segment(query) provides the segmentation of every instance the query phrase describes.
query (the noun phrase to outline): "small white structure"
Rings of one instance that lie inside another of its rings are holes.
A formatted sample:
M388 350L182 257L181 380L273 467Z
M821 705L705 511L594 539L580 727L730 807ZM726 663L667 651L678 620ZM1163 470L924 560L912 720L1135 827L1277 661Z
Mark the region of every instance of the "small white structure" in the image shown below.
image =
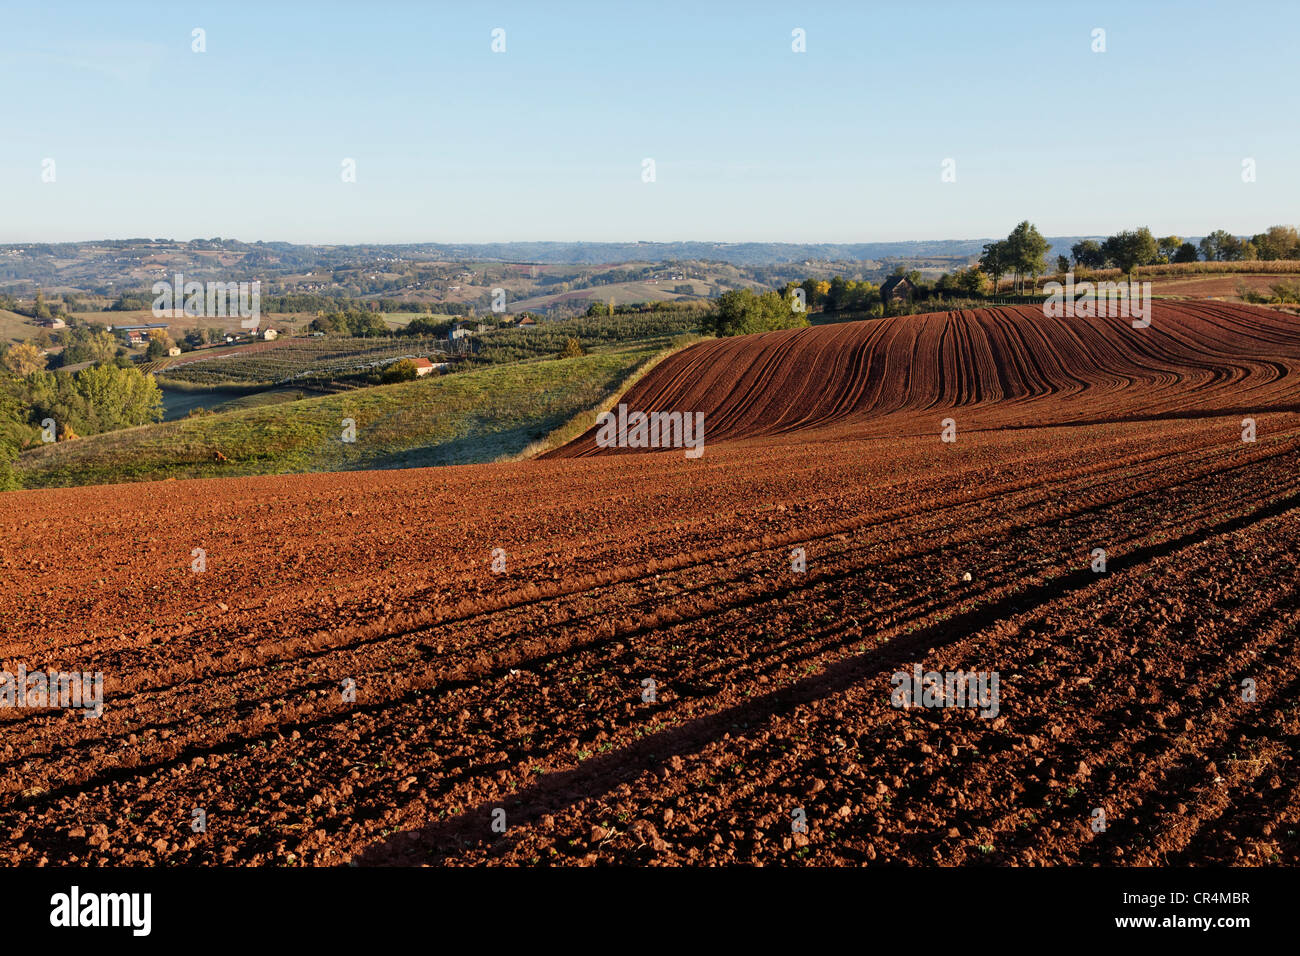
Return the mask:
M262 338L268 341L276 339L278 335L277 330L267 327L262 333Z

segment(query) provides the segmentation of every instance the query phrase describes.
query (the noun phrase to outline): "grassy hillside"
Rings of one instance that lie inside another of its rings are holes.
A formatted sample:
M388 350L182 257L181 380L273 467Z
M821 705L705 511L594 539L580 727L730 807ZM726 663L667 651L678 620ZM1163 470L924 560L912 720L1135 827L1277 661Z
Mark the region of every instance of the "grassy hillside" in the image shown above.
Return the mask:
M6 310L0 310L0 345L10 343L17 343L33 338L39 331L38 327L32 324L32 320L22 315Z
M43 487L158 479L421 466L483 462L516 455L585 411L601 404L646 362L662 351L662 345L644 343L572 358L529 361L269 406L228 411L83 438L26 451L16 465L24 487ZM355 442L343 441L345 418L355 421Z

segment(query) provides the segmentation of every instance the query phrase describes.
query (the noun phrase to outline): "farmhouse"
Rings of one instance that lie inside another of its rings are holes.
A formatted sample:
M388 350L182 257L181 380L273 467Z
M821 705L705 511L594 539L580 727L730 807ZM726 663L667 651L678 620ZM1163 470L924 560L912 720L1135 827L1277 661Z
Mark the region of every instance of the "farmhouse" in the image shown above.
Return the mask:
M417 377L420 377L431 374L435 369L435 365L427 358L421 357L413 360Z
M56 316L53 317L36 319L36 324L40 327L56 330L66 328L66 323L63 318Z
M887 280L881 288L882 301L886 304L893 302L911 302L915 289L913 283L904 276L894 276Z
M538 328L537 322L529 315L525 315L519 319L518 326L519 328L529 330Z
M127 346L133 347L147 344L149 337L156 331L165 331L169 326L164 323L150 323L152 324L109 326L108 331L116 333Z

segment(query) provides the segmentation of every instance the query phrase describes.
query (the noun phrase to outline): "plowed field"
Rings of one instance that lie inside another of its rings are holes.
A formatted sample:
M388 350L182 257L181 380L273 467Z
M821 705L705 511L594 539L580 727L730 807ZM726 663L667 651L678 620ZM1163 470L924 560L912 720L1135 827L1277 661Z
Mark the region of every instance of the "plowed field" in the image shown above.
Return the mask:
M1286 316L1242 306L1158 303L1149 329L1121 319L1047 319L1030 307L915 316L700 343L663 362L622 400L632 409L704 412L704 457L598 449L590 433L546 460L507 465L143 484L0 494L0 666L104 672L104 713L0 708L0 858L9 863L342 864L622 863L913 864L1294 864L1300 861L1300 571L1300 333ZM892 674L923 670L995 673L1001 682L996 716L961 707L894 707ZM941 441L941 420L953 419L956 441ZM804 549L806 571L792 570L791 550ZM1256 440L1242 441L1245 417L1256 420Z

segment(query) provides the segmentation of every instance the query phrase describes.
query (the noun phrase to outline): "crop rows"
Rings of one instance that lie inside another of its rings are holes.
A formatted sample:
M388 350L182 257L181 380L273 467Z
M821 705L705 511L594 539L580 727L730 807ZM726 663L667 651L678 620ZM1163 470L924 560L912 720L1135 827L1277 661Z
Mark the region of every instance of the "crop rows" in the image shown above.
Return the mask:
M583 438L552 460L501 465L20 492L0 496L0 658L6 667L102 669L108 686L101 718L50 709L1 711L0 846L9 863L618 863L1289 863L1300 860L1300 778L1297 774L1300 487L1299 340L1281 315L1239 307L1159 306L1148 330L1111 320L1046 320L1025 308L910 317L703 343L664 361L624 398L636 408L705 411L706 455L609 453ZM894 706L892 676L914 667L999 674L999 711ZM940 441L940 419L956 420L956 442ZM1257 419L1257 438L1243 442L1242 417Z

